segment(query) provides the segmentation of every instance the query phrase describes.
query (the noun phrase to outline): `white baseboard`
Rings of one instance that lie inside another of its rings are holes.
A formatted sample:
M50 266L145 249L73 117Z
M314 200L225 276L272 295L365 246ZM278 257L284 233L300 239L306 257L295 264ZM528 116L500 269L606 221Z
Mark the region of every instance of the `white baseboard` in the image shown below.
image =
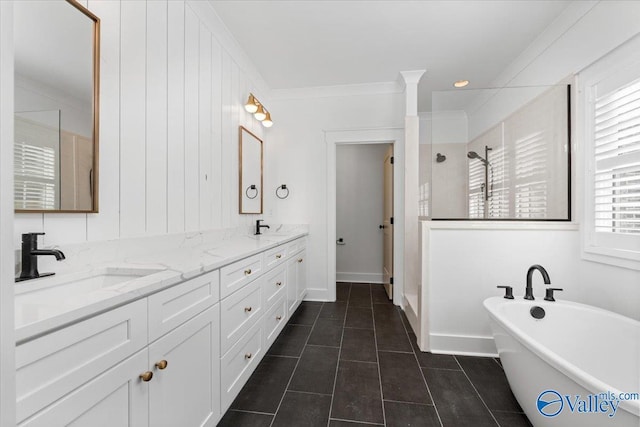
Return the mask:
M443 354L466 355L475 356L496 357L498 356L493 337L448 335L431 333L429 336L430 352L437 354Z
M313 301L328 302L332 302L329 298L329 289L324 289L310 288L312 289L307 289L307 293L305 297L304 296L304 301Z
M339 282L367 283L383 283L383 273L364 273L342 272L336 272L336 280Z

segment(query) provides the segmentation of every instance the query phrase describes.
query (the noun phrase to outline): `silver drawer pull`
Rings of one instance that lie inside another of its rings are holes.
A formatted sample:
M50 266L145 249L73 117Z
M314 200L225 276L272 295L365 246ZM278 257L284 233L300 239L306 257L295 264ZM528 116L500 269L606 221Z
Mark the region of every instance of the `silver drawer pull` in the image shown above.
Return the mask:
M279 259L283 256L281 254L277 254L276 257L276 259Z
M244 359L251 359L252 357L252 353L246 353L244 357L246 358Z
M278 315L277 317L276 315L276 320L280 321L282 318L282 316Z
M252 270L250 269L246 269L248 270L244 270L244 274L246 275L250 275L252 272Z
M245 307L244 310L246 312L250 312L252 311L252 307L250 305L249 307Z
M276 282L276 286L281 286L282 284L282 282Z

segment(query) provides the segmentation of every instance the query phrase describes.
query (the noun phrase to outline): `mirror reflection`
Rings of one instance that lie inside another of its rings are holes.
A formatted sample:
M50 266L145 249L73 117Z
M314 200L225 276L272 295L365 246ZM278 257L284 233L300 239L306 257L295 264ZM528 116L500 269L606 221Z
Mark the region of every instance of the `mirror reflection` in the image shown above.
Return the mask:
M14 2L15 83L14 90L15 131L14 158L14 202L16 211L33 211L97 212L97 107L97 95L98 19L75 1L47 0Z
M532 87L434 92L430 120L421 121L420 170L420 202L421 216L439 219L570 220L570 206L569 85L559 85L551 87Z
M240 160L240 179L239 186L240 214L259 214L263 213L263 175L262 171L263 163L263 141L254 134L244 127L240 126L239 134Z

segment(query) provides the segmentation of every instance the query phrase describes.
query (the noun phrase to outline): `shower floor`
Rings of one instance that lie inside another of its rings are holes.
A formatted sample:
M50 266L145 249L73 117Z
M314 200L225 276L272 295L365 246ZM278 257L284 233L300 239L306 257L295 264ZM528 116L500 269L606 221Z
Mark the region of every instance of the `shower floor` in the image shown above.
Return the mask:
M493 358L441 355L420 352L415 343L416 339L402 311L388 300L382 285L338 283L336 303L306 302L302 303L218 425L238 427L300 426L305 427L354 427L371 425L394 426L495 426L508 427L531 426L512 394L499 361Z

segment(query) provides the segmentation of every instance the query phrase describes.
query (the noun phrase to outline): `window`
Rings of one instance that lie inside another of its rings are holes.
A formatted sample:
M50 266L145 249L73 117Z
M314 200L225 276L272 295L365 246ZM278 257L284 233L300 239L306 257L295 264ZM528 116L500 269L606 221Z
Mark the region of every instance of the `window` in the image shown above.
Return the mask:
M27 119L15 116L14 170L14 203L15 209L27 209L36 210L59 209L58 182L58 160L59 134L58 130Z
M608 93L596 95L594 113L594 138L595 160L594 189L595 231L600 232L640 234L640 75L638 79Z
M640 270L640 51L640 38L636 38L599 61L580 74L581 84L584 93L585 167L585 204L583 249L584 257Z

